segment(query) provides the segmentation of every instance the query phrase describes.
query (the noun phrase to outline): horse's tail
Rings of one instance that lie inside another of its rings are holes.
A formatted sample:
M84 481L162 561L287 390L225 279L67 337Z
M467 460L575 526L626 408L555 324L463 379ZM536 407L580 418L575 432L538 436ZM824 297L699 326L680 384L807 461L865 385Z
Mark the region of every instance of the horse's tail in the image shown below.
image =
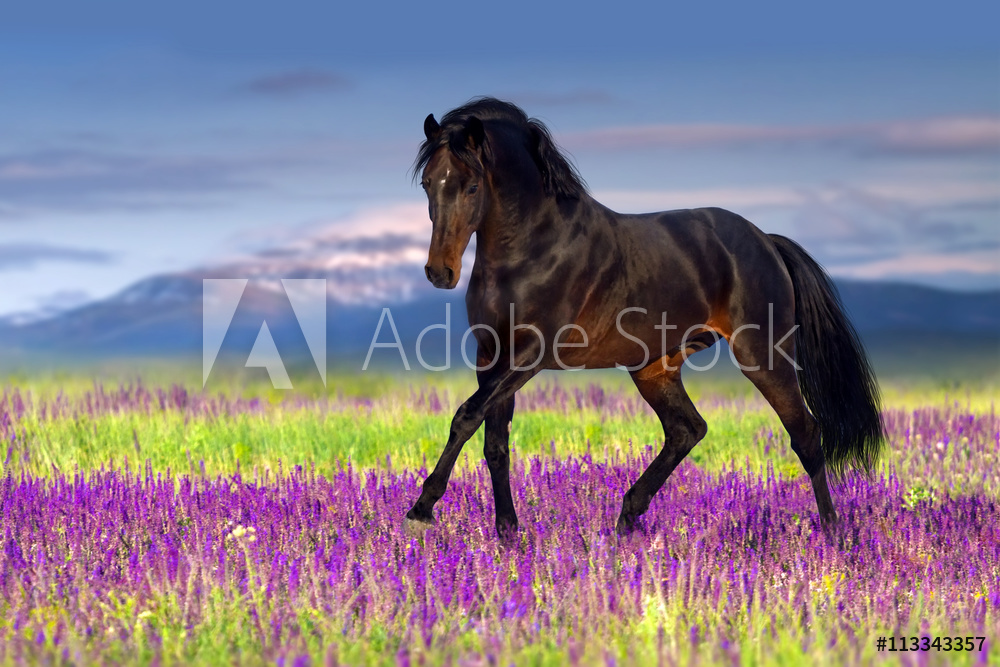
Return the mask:
M769 235L789 272L794 289L795 320L799 327L796 331L796 356L800 389L809 408L819 425L825 458L834 475L840 475L847 465L871 475L884 441L884 433L880 413L880 393L874 373L858 334L846 315L836 287L824 269L797 243L781 235Z

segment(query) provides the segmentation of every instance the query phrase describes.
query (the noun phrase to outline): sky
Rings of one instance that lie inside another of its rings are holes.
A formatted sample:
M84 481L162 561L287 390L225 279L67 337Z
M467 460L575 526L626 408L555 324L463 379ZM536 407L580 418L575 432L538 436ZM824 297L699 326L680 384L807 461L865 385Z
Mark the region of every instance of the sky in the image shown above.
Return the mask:
M595 198L621 212L635 212L718 205L737 211L766 231L795 237L838 277L914 282L948 288L1000 288L1000 5L958 1L935 7L909 3L830 3L826 8L797 3L648 7L631 3L573 8L531 3L337 6L331 3L162 3L156 7L98 0L87 3L38 2L0 9L0 293L0 315L62 309L112 295L145 276L214 265L314 239L370 231L430 234L425 202L409 173L427 113L441 114L479 94L510 99L547 124L578 167Z

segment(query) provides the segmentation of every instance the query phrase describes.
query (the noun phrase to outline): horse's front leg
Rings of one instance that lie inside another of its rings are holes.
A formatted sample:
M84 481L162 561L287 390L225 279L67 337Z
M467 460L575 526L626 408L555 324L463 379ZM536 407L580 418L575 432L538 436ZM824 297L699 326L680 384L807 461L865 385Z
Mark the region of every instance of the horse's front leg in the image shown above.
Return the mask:
M410 520L430 524L434 522L433 507L444 494L452 471L463 446L482 424L488 412L511 401L511 410L514 393L542 368L540 363L527 369L529 364L538 360L538 343L518 350L513 361L509 366L498 369L498 365L511 362L509 356L501 353L497 365L488 370L481 371L479 389L459 407L452 421L449 437L441 456L434 469L425 480L420 497L405 517ZM510 499L509 482L507 486L506 500ZM509 514L513 516L512 501ZM494 490L498 481L494 476Z

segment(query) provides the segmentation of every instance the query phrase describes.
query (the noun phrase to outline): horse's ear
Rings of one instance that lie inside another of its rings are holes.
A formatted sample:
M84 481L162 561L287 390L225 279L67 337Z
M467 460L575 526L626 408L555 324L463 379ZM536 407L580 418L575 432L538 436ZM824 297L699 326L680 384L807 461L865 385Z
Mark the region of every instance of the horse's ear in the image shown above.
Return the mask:
M472 147L477 149L481 147L485 141L486 136L484 127L481 120L472 115L467 122L466 128L467 136Z
M437 136L440 131L440 126L431 113L425 119L423 127L426 139L430 141L437 137Z

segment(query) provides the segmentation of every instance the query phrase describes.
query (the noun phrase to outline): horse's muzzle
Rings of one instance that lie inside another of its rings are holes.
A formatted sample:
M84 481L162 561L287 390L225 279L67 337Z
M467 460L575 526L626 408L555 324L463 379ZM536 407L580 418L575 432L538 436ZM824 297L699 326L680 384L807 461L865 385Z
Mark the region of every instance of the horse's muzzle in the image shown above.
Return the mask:
M455 273L451 268L443 265L435 267L429 264L425 266L425 273L429 281L437 288L446 289L453 289L457 284Z

